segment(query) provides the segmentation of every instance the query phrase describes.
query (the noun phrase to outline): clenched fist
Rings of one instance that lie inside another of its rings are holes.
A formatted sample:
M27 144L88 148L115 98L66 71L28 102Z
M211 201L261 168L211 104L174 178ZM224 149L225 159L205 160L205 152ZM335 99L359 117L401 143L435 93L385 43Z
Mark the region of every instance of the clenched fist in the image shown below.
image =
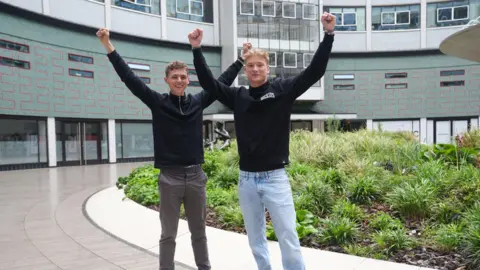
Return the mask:
M109 40L109 35L110 37L109 30L105 28L102 28L98 30L96 34L102 44L106 44Z
M193 47L200 47L201 42L203 37L203 30L198 28L188 34L188 38L190 43L192 46Z
M321 21L324 28L327 32L333 32L335 27L336 21L336 16L332 14L325 12L324 12L321 17Z

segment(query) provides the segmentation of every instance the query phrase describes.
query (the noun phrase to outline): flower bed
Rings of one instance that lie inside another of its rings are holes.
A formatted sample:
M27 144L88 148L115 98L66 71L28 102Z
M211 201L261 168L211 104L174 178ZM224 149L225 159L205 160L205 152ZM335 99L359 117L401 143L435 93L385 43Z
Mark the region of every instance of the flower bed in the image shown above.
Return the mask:
M439 269L478 269L480 265L480 177L479 162L480 132L475 130L461 138L456 145L421 145L409 134L362 130L354 133L331 132L327 133L292 132L290 144L290 164L287 169L291 182L297 214L297 229L302 245L321 249ZM226 151L206 151L203 167L209 178L207 189L208 225L245 234L241 211L239 207L237 193L238 173L238 156L235 141ZM148 165L136 169L128 176L119 178L117 186L124 189L127 197L147 207L157 209L158 201L157 176L160 171ZM267 212L267 238L277 240Z

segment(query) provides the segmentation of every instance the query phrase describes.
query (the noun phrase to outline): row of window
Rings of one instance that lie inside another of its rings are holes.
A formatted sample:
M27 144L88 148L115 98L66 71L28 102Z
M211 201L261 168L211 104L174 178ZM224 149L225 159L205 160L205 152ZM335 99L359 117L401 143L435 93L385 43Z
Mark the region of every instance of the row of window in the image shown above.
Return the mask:
M313 53L308 53L286 52L276 52L268 51L269 59L269 66L272 67L295 68L305 68L309 66L312 59L314 55ZM241 50L239 50L238 55L241 55Z
M454 76L461 76L465 75L465 70L444 70L439 72L441 77ZM454 80L452 81L440 81L440 87L445 87L462 86L466 85L464 80ZM385 89L408 89L408 84L406 83L385 83ZM390 79L407 78L409 73L402 72L400 73L385 73L384 75L385 79ZM334 80L354 80L356 75L352 74L334 74L333 77ZM333 89L336 90L355 90L355 84L334 84Z
M167 8L167 16L182 19L202 22L213 23L213 0L165 0ZM160 15L161 11L161 7L160 0L111 0L113 5L119 7L152 14Z
M317 11L319 6L311 4L305 4L288 2L270 1L264 0L264 1L244 0L240 0L240 7L239 11L240 15L249 15L251 16L258 15L266 17L279 17L284 18L295 19L299 18L307 20L318 20ZM256 9L260 11L255 12Z
M249 0L240 0L239 15L254 16L260 19L252 21L259 24L268 22L267 17L298 19L309 20L318 20L318 6L313 4L306 4L287 2L271 1ZM464 25L480 15L480 0L460 0L434 3L427 3L427 28L452 26L459 25ZM418 29L421 24L421 7L418 3L413 5L383 6L374 6L371 8L372 24L372 30L380 31L385 30ZM331 13L336 16L336 31L365 31L366 14L365 7L324 7L323 10Z

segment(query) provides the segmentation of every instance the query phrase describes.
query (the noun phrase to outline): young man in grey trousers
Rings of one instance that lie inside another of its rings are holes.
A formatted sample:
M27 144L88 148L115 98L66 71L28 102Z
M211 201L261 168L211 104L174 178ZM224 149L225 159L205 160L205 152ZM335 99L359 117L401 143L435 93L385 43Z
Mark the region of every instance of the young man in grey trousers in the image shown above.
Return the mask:
M196 94L185 94L185 89L189 83L188 68L183 62L173 61L166 66L165 75L165 81L170 88L170 93L160 93L151 89L137 76L133 72L115 49L110 40L109 30L103 28L97 32L97 36L107 51L107 55L117 74L131 92L150 108L152 115L152 123L153 127L155 167L160 169L159 181L161 234L159 245L159 270L173 270L176 239L181 206L183 202L191 236L192 245L196 264L199 270L207 270L211 269L208 252L205 221L206 217L206 185L207 177L201 168L204 158L202 128L203 130L203 110L215 101L216 96L211 94L208 88ZM243 66L243 60L239 57L218 79L227 85L231 85ZM245 44L244 51L248 50L250 44Z

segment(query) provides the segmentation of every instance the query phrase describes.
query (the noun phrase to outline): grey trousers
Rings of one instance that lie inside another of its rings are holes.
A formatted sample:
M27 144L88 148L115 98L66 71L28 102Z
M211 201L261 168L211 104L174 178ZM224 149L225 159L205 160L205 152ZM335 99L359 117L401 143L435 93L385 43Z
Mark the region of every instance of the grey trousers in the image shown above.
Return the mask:
M175 167L161 168L158 182L160 199L159 204L159 211L161 226L161 235L159 243L159 258L160 270L174 270L174 258L177 232L180 215L180 207L183 202L188 225L191 235L191 240L196 264L199 270L211 270L208 251L206 233L206 187L207 177L200 165L186 167Z

